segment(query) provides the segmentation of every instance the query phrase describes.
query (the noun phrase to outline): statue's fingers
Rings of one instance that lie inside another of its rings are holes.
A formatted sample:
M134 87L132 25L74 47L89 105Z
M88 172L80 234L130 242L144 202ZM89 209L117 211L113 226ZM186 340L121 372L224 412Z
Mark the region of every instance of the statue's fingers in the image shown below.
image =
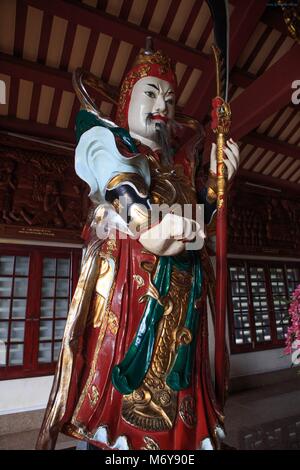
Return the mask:
M239 161L236 156L235 156L233 152L229 147L225 147L224 149L224 153L225 153L228 159L233 166L235 170L237 169Z
M227 141L227 144L228 146L231 150L237 161L239 160L239 148L237 144L233 141L231 140L233 139L231 139Z
M211 148L210 161L210 170L214 173L216 173L217 165L217 148L215 143L213 143Z
M230 179L233 175L235 171L235 168L232 163L229 159L224 159L224 163L227 169L228 173L228 179Z

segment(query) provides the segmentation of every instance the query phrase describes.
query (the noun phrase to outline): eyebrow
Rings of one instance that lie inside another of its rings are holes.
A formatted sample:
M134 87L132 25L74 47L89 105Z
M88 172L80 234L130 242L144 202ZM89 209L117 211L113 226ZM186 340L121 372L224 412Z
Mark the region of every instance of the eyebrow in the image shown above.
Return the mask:
M147 85L154 88L158 91L159 91L159 87L154 84L152 84L148 83ZM173 95L175 94L173 90L171 89L170 89L165 93L168 94L173 94Z
M159 87L154 84L150 84L148 83L147 85L154 88L158 91L159 91Z

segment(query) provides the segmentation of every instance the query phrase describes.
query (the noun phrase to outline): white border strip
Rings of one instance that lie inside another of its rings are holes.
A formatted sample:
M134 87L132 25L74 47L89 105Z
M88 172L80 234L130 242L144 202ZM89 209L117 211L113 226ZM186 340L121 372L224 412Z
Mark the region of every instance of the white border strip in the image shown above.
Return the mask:
M44 241L24 239L12 239L0 238L0 244L11 244L26 245L47 246L60 247L79 248L83 248L83 243L81 244L62 242L56 242Z

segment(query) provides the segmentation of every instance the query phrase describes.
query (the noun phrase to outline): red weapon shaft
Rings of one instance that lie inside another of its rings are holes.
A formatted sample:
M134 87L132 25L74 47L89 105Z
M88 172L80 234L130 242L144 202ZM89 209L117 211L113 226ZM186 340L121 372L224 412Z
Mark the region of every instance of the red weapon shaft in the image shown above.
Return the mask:
M223 154L223 149L225 142L224 134L218 132L217 143L217 171L218 193L217 208L216 231L216 303L215 338L215 369L216 397L222 408L225 400L225 342L226 320L227 294L227 210L226 183L224 171Z
M223 408L225 399L226 351L225 343L226 323L227 291L227 205L226 174L227 170L224 161L224 149L227 135L229 131L231 116L230 106L221 97L217 96L213 101L212 120L212 128L217 136L217 205L216 234L217 238L216 245L216 307L215 330L215 379L216 397L221 408Z

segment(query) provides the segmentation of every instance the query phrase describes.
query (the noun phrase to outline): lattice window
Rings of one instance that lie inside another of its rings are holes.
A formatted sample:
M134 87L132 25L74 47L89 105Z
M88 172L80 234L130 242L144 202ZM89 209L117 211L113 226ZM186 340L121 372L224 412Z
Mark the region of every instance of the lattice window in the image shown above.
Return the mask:
M0 365L10 366L19 365L23 365L24 357L24 348L25 328L28 286L29 260L28 256L5 256L0 256Z
M265 271L263 267L258 267L250 267L250 285L252 297L252 305L254 318L256 341L259 342L270 341L271 337L270 330L270 317L269 313L270 309L270 305L268 303L266 282Z
M249 321L248 300L246 280L246 272L245 267L241 266L237 266L235 267L230 267L230 271L231 289L233 309L234 321L235 340L236 344L244 344L251 343L250 325Z
M0 250L0 379L48 374L53 372L59 353L70 302L77 282L81 255L81 250L40 248L34 247L21 248L1 245Z
M299 267L295 267L287 266L286 269L287 284L289 293L290 295L294 291L299 284L300 282L300 269Z
M287 288L285 267L270 267L271 287L272 285L273 302L275 315L277 338L284 341L287 330L289 324L288 309L288 305L287 300L292 292L293 290L289 292Z
M41 363L48 363L57 360L60 349L63 333L67 316L71 293L71 289L72 279L70 271L70 258L63 258L59 259L46 257L43 261L41 299L41 309L40 307L41 316L39 332L39 350L38 361Z
M292 265L284 262L251 261L229 260L229 321L231 337L231 346L232 352L246 352L283 346L289 322L288 307L291 294L300 282L300 265L296 263Z

